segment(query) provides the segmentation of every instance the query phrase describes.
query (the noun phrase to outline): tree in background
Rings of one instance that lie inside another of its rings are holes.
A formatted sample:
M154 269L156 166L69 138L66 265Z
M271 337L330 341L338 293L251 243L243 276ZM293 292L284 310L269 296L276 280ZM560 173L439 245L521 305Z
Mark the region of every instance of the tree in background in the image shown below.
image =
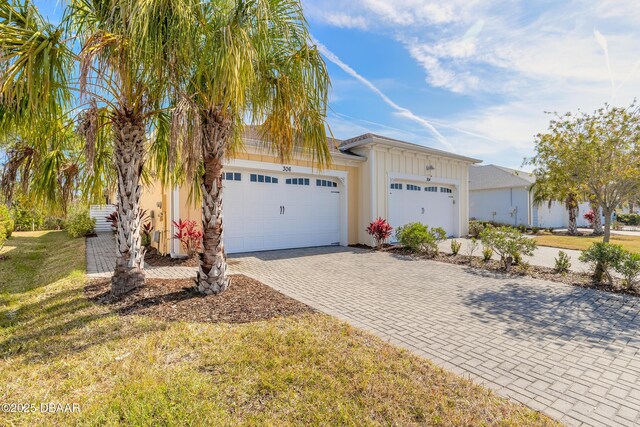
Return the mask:
M623 203L637 196L640 190L640 113L637 106L634 102L628 108L604 106L591 114L580 112L575 115L568 113L551 121L547 133L538 135L536 139L535 156L527 161L536 167L534 174L544 181L556 184L563 183L574 188L577 194L583 193L590 194L594 203L601 208L604 216L604 242L609 242L613 210L620 208ZM551 186L551 191L557 191L557 187Z
M195 182L197 192L201 195L202 211L203 245L196 285L199 292L218 294L229 287L223 239L222 209L223 203L223 167L226 160L242 148L242 136L247 122L256 125L266 146L285 163L296 153L305 155L320 167L328 166L330 157L325 128L326 111L328 100L329 78L323 59L312 42L299 0L273 0L251 1L223 0L214 2L202 2L199 26L197 54L181 65L185 67L176 93L175 108L172 115L172 140L171 153L179 152L187 179ZM178 155L172 154L164 157L177 160Z

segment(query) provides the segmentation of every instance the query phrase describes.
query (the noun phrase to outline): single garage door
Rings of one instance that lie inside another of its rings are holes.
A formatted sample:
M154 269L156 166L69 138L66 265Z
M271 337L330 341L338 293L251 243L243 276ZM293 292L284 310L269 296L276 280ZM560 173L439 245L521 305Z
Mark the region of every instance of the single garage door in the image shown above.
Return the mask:
M389 190L389 222L395 228L402 226L409 223L418 222L433 227L442 227L449 237L455 234L455 202L453 189L447 186L439 185L429 185L425 186L404 182L393 182Z
M225 170L224 177L223 217L225 249L228 253L232 253L330 245L340 245L341 227L341 187L337 178L275 173L256 170Z

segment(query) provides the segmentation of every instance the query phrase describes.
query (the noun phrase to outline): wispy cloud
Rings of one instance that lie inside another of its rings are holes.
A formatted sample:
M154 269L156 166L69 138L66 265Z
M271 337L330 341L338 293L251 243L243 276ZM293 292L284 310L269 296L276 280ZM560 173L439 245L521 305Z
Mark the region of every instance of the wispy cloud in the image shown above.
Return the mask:
M413 121L421 125L433 133L437 140L448 149L452 151L456 151L452 144L426 119L417 115L410 110L397 104L385 94L376 86L345 63L325 46L321 42L314 40L320 52L330 61L339 67L345 72L362 83L381 98L384 102L396 111L398 115Z

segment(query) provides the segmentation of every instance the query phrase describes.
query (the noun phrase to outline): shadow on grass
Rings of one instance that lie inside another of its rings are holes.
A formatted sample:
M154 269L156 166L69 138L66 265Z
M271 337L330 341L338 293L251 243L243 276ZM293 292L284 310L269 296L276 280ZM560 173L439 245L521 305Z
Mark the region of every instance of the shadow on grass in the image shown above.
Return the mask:
M73 271L84 268L84 254L76 253L81 245L81 241L70 240L66 232L56 231L51 231L36 235L25 236L15 232L9 242L15 249L11 251L11 257L0 262L0 276L8 279L0 282L0 292L11 294L21 294L56 282L70 275Z
M473 269L469 269L471 273L503 282L496 285L470 291L463 300L474 316L487 323L496 322L508 325L508 333L513 336L525 335L538 340L549 338L567 341L584 342L617 353L622 345L640 348L640 336L637 332L640 328L640 298L623 295L617 295L569 286L556 289L539 286L530 286L502 274Z

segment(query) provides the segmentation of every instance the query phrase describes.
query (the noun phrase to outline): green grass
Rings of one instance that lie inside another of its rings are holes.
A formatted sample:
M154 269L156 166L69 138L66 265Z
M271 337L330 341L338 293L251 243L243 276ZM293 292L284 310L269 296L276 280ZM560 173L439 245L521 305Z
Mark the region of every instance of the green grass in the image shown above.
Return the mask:
M591 246L592 243L597 242L602 242L602 237L583 236L552 235L548 234L546 235L536 236L535 239L539 246L547 246L561 248L565 249L584 250ZM640 253L640 236L635 236L612 234L610 239L610 243L619 244L631 252Z
M16 233L5 250L10 258L0 262L0 403L80 403L80 414L0 414L0 425L134 425L138 426L207 425L348 425L537 426L556 425L553 421L521 405L508 402L481 387L446 372L423 360L329 316L316 314L238 325L164 322L137 316L121 317L85 299L82 291L85 280L84 240L71 240L64 232Z

